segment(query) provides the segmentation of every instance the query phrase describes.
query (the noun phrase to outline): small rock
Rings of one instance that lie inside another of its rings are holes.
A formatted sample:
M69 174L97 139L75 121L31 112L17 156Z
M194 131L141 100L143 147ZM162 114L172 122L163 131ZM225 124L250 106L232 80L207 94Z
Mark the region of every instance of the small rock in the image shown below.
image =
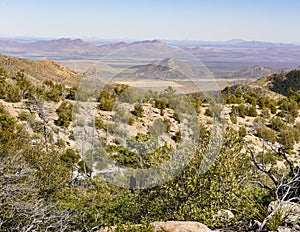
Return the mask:
M215 218L220 220L224 222L233 220L235 217L233 213L229 210L221 209L221 211L220 209L214 217Z
M280 208L281 213L282 213L285 218L285 222L289 224L294 224L292 225L300 224L300 204L299 204L292 202L283 202L281 207ZM268 207L268 211L271 212L274 210L277 204L277 202L276 201L272 201L269 205Z
M292 232L294 231L290 228L286 227L278 227L277 231L280 232Z
M285 223L289 225L293 225L291 226L296 229L300 229L300 204L295 203L291 202L283 202L282 207L281 205L280 211L285 219ZM270 203L268 207L268 211L271 212L274 210L278 202L274 201Z

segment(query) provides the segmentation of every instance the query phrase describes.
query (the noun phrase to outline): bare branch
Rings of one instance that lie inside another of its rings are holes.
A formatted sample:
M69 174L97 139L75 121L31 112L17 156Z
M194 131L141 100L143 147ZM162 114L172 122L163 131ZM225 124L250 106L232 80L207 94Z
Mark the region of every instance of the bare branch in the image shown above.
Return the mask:
M266 170L265 166L257 161L254 153L251 148L248 147L248 151L249 151L251 155L251 159L254 164L258 170L264 173L272 180L275 185L275 187L278 183L277 179L276 178L271 172L270 170Z
M295 174L295 172L293 162L288 158L286 153L282 150L282 147L280 147L277 149L272 146L270 146L273 152L277 153L278 155L283 157L288 164L291 171L294 176Z
M268 190L272 191L272 187L271 189L270 187L265 185L260 181L249 181L250 183L259 185L261 187Z

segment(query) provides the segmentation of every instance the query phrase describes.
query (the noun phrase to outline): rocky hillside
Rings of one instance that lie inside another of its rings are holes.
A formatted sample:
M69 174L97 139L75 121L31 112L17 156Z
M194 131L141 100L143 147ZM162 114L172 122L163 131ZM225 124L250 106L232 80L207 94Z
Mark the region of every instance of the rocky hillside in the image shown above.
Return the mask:
M259 65L248 68L246 68L236 72L234 72L226 76L222 76L228 78L249 78L251 79L256 78L260 78L267 75L271 74L280 73L284 71L285 70L272 68L268 67L261 66L257 66Z
M0 55L0 67L1 67L8 71L8 72L11 77L15 76L18 71L22 71L29 80L34 83L40 83L47 79L57 82L63 82L66 84L74 86L78 84L80 79L82 75L56 62L48 60L40 60L36 61L11 57L3 55Z
M260 79L253 83L253 86L258 86L263 87L274 92L287 96L289 95L290 91L296 92L300 92L300 69L296 69L289 72L287 72L266 76Z
M252 91L250 86L228 87L222 93L225 104L221 105L200 94L179 95L171 88L156 92L115 84L94 91L84 86L80 89L65 87L59 83L48 80L39 86L29 81L26 76L21 75L10 77L2 67L0 74L0 190L0 230L5 231L44 231L51 227L56 231L106 231L110 228L120 231L134 231L134 225L140 225L139 231L154 231L159 228L171 231L188 228L196 230L201 228L205 231L216 230L252 231L257 229L274 231L283 226L296 230L300 230L299 205L299 189L300 101L296 94L278 99ZM163 62L176 66L176 61L168 59ZM165 162L169 172L159 169ZM203 171L203 167L211 162L209 170ZM149 169L160 171L144 175ZM174 173L176 166L183 168ZM134 170L143 170L142 175ZM192 154L189 160L185 154ZM166 71L160 67L156 71ZM158 174L158 178L151 177Z
M115 76L115 81L138 80L136 81L145 80L154 80L175 81L181 81L195 79L200 79L202 76L207 77L199 69L199 67L194 68L193 66L174 58L168 58L161 60L156 60L150 64L134 66L122 72Z

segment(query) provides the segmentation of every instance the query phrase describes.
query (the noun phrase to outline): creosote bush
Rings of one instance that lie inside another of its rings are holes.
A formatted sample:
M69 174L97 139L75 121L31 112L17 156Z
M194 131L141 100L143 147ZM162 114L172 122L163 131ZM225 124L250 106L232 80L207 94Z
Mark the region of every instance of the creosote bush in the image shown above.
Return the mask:
M134 109L131 113L136 116L139 117L143 117L144 115L144 110L142 106L143 105L137 104L135 106L134 104Z
M56 125L61 127L63 128L68 127L71 123L72 119L72 115L73 105L71 102L65 101L61 103L61 104L57 110L58 117L59 117L55 122Z
M256 132L257 136L263 139L272 143L275 143L276 141L276 132L269 128L265 126L261 126L257 128L256 127Z

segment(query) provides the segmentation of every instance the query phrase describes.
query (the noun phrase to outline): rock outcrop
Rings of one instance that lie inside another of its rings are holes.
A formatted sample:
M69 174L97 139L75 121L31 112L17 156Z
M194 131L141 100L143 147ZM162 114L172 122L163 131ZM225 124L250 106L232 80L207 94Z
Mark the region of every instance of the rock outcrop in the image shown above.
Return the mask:
M198 222L186 221L169 221L165 222L157 222L151 223L154 227L154 232L162 231L167 232L213 232L208 227L203 224ZM98 232L112 232L116 229L113 227L111 228L104 228L99 230ZM135 225L138 226L140 225Z
M165 222L157 222L151 223L155 226L155 230L154 231L164 230L166 232L210 232L213 230L211 230L206 226L203 224L198 222L194 222L188 221L187 222L183 221L169 221Z

